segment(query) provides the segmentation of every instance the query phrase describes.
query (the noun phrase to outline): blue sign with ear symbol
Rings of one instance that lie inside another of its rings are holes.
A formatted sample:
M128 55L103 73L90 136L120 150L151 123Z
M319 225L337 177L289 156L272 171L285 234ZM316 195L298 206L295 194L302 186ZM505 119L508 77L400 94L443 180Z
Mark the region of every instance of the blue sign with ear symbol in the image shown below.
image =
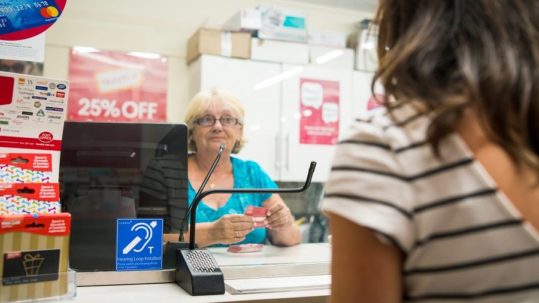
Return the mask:
M116 271L142 270L158 270L162 269L162 251L163 223L163 219L117 219L117 226L116 257Z

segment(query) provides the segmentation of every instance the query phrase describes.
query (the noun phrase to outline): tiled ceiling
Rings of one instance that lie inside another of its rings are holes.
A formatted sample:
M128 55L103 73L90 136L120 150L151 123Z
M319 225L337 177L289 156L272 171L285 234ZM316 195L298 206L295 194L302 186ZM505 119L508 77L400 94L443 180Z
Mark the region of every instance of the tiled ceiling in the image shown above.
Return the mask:
M346 9L351 9L360 11L365 12L375 12L377 4L377 0L292 0L295 1L302 2L320 5L326 6L335 7Z

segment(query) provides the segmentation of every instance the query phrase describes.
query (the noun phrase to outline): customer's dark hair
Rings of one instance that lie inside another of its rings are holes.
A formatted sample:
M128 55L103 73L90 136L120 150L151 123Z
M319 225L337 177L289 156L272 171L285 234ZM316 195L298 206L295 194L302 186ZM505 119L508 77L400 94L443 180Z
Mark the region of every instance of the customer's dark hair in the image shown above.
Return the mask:
M454 130L455 125L464 108L470 107L475 110L488 136L505 149L517 163L529 165L539 173L539 47L539 1L535 0L380 0L375 22L379 28L378 48L379 66L374 81L379 81L385 89L386 99L396 102L385 102L390 111L396 105L417 101L425 106L434 115L427 136L437 154L440 141Z

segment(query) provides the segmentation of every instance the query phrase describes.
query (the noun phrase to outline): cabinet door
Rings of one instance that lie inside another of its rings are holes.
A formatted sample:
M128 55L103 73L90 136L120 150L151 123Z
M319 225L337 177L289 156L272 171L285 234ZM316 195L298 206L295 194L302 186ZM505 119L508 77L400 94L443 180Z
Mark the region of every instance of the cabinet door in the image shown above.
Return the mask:
M325 69L313 65L303 66L283 65L283 74L292 69L297 74L285 80L282 83L281 139L283 143L281 149L283 164L281 175L281 181L304 181L310 161L318 162L316 171L312 181L323 182L327 180L333 158L336 141L342 138L349 126L351 119L352 71Z
M271 63L204 55L191 68L192 81L193 85L191 89L195 90L192 95L199 90L206 90L216 87L229 91L241 101L245 108L244 135L247 143L237 156L243 159L253 160L260 164L273 179L279 179L278 164L276 153L278 147L279 119L281 90L279 85L260 88L259 84L281 73L281 64Z

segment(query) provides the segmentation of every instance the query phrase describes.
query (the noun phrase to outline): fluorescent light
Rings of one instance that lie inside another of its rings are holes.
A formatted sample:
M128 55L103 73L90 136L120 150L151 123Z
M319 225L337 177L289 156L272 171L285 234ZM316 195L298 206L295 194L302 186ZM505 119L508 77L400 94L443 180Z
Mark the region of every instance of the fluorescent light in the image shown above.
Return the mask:
M267 79L261 82L260 82L253 87L254 90L258 90L269 87L282 81L292 77L301 73L302 73L304 68L301 66L297 66L281 73L273 77Z
M148 59L157 59L161 58L161 55L155 53L139 52L133 51L128 53L129 55L138 57Z
M344 51L339 49L337 49L324 54L325 55L318 56L315 60L316 63L318 64L322 64L330 61L334 59L343 55L344 53Z
M99 52L99 50L95 48L91 47L76 46L72 48L74 49L73 50L79 53L86 53Z

